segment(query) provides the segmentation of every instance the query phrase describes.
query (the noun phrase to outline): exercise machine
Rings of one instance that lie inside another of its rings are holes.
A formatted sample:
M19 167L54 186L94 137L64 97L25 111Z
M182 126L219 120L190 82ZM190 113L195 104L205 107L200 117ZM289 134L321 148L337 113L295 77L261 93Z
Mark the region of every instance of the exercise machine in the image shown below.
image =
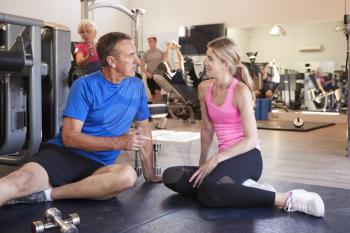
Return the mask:
M143 9L134 8L130 10L123 6L115 3L102 1L88 0L81 0L81 19L89 19L93 20L94 14L94 10L100 8L111 8L120 11L130 17L132 21L131 28L131 36L133 39L139 55L141 57L143 53L143 15L147 12Z
M308 110L316 111L320 111L327 112L325 111L337 112L344 109L342 106L346 104L347 88L347 83L345 79L339 75L335 73L331 74L328 74L326 82L329 82L326 87L323 88L328 92L324 93L323 94L316 81L316 74L307 72L309 73L305 73L305 104ZM337 104L337 94L339 97L339 101ZM345 106L345 111L348 108Z
M303 99L302 99L304 84L303 76L300 74L295 73L292 73L288 74L284 74L280 76L280 83L279 92L280 90L282 96L282 100L285 106L289 109L298 109L303 103Z
M175 119L179 118L183 118L186 122L191 123L195 123L195 115L196 111L200 108L199 105L198 95L196 90L193 86L189 86L185 84L178 84L174 83L167 73L163 71L158 69L153 76L154 81L167 93L167 106L169 114Z
M40 20L7 14L0 12L0 25L2 25L2 39L0 53L0 112L1 116L0 125L0 163L11 164L18 164L25 161L38 151L41 142L53 137L58 131L62 123L62 114L68 91L67 77L70 66L70 31L65 27L57 24L49 23Z

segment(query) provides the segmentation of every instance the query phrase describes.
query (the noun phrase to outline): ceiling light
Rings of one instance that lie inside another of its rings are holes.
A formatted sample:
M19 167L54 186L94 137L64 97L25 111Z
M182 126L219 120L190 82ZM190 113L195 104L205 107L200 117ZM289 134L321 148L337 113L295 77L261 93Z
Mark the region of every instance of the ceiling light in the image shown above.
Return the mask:
M285 36L286 34L285 30L283 29L281 25L274 25L271 30L270 29L269 35L274 36Z

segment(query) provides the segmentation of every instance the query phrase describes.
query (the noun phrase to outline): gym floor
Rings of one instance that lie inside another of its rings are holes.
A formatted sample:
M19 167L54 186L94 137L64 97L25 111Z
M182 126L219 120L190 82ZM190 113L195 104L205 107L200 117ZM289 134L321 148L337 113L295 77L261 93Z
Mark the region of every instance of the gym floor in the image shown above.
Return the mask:
M138 178L137 185L133 188L113 199L105 201L70 200L48 203L5 206L0 208L0 231L4 233L30 232L31 221L44 220L43 212L48 208L56 207L62 211L64 219L71 213L78 213L81 219L80 232L99 232L103 233L116 232L346 232L350 227L350 204L348 200L350 196L350 160L345 155L347 125L344 121L331 126L307 132L299 132L264 130L259 130L260 142L263 154L264 168L262 179L271 183L278 191L287 191L291 189L300 188L318 192L324 198L326 209L326 214L324 218L319 219L300 213L288 213L274 208L261 208L213 209L202 207L194 200L189 197L181 196L167 189L161 184L145 184L142 177ZM199 157L199 132L200 122L193 124L186 124L179 120L169 120L168 129L164 130L154 130L153 135L155 141L161 143L162 147L158 159L158 163L163 170L167 167L177 165L196 165ZM127 152L121 155L117 162L134 164L134 154ZM16 167L0 165L0 176L7 174ZM215 141L212 146L212 152L216 146ZM60 232L56 229L47 232Z

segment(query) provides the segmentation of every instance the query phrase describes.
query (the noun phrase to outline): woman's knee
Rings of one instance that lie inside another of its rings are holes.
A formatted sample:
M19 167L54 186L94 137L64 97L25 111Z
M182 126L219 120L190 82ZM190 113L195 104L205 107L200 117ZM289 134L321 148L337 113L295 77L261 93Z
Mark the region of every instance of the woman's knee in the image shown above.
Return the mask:
M165 185L166 187L169 184L176 183L177 179L177 177L174 177L174 175L177 169L176 167L170 167L168 168L163 171L162 178L163 182Z
M189 181L189 180L193 173L195 169L194 167L174 166L176 167L171 167L166 169L163 173L163 182L166 187L172 190L181 194L187 195L191 195L195 194L195 190L192 186L192 185Z
M193 168L189 167L179 166L173 166L175 167L170 167L166 169L163 173L163 182L166 186L169 185L173 185L179 183L188 182L194 171Z

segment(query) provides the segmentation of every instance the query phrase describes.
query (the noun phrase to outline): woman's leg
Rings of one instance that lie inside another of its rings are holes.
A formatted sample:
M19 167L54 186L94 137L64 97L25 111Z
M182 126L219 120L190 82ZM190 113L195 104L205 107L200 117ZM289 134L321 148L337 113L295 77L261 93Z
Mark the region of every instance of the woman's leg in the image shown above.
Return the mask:
M248 179L251 179L257 182L261 176L263 167L261 154L258 149L254 149L245 153L231 158L221 163L205 178L204 183L213 184L226 182L224 181L230 180L230 182L241 185L242 183Z
M324 216L325 208L322 198L316 193L298 189L285 193L277 193L241 185L243 181L248 178L256 180L260 178L262 167L262 162L260 152L257 150L253 150L241 155L235 157L224 162L215 168L211 174L207 177L197 191L197 196L200 202L205 205L211 207L217 207L268 206L275 206L281 208L288 212L298 211L301 212L318 217Z
M176 166L168 168L163 172L163 182L165 186L172 190L181 194L188 195L196 195L196 189L192 187L192 183L189 182L189 179L198 168L197 166Z
M198 200L204 205L210 207L244 207L267 206L273 206L275 202L275 193L273 192L263 190L244 186L238 184L230 183L220 183L222 184L208 185L202 184L198 189L197 194Z
M235 207L246 206L269 205L273 205L275 201L275 193L259 189L242 186L242 183L248 179L252 179L256 181L260 178L262 170L262 158L259 150L253 148L253 150L227 160L217 166L205 179L202 184L198 189L197 195L200 202L207 206L214 207Z

